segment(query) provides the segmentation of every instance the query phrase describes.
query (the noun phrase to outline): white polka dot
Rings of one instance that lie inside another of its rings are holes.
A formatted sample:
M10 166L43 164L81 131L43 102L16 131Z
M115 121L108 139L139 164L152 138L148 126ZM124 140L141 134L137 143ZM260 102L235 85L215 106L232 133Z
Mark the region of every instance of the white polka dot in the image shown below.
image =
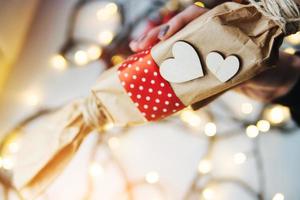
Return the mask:
M166 85L164 83L160 83L160 86L163 87Z
M156 76L159 74L156 72L154 72L153 75Z
M140 93L139 95L138 93L137 98L140 99L141 97Z
M145 88L143 86L139 86L139 90L143 90Z
M170 102L169 101L165 101L165 104L168 105L169 105Z
M165 108L164 107L163 112L167 112L167 109Z
M140 67L138 66L134 69L137 71L141 70L140 69Z
M129 91L128 94L131 98L132 94L131 91L130 93Z
M121 72L122 71L118 70L118 74L121 74Z
M146 78L143 77L141 80L143 81L141 82L146 82Z
M160 100L159 99L155 99L156 104L157 103L160 103Z
M137 76L135 75L132 76L133 79L137 79Z
M153 114L150 116L153 118L155 118L155 115Z
M179 103L175 103L175 105L177 108L180 104Z
M151 65L152 63L149 59L147 62L148 65Z
M178 111L175 109L171 111L174 113Z
M162 93L162 91L159 90L158 93L160 96Z
M121 65L124 67L126 67L128 65L125 63Z
M169 97L172 97L172 94L170 93L169 92L167 96Z
M157 111L158 109L155 105L153 108L154 111Z
M121 83L124 87L126 83L124 81Z
M146 116L146 113L142 113L143 116Z
M130 88L134 88L135 87L134 84L130 84Z
M155 84L155 80L151 80L151 84Z
M144 69L144 72L147 73L150 71L148 69Z
M137 107L140 105L136 102L135 105Z
M150 101L151 98L148 96L146 98L147 101Z
M138 58L136 57L134 58L135 62Z
M152 93L153 91L152 87L151 89L150 87L148 90L149 93Z
M149 50L145 51L146 54L150 53L149 52Z
M133 66L130 64L129 63L128 68L131 68Z
M143 107L145 108L143 109L148 109L149 107L149 106L145 104Z
M125 73L124 76L127 77L130 75L127 73Z
M142 60L143 62L143 58L139 58L140 63Z

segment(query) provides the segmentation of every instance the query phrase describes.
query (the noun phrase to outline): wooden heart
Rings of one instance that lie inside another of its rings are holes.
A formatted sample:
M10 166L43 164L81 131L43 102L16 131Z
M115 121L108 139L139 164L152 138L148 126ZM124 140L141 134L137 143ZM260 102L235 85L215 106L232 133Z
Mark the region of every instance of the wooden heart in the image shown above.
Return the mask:
M200 77L205 76L204 75L200 59L195 49L188 43L183 41L179 41L174 44L172 48L172 52L174 57L166 60L161 64L160 69L160 73L163 78L169 82L178 83L186 82Z
M220 53L216 52L213 52L209 53L206 59L206 64L208 68L221 82L225 83L236 75L238 71L240 66L240 62L237 56L232 55L227 57L224 59L222 55Z

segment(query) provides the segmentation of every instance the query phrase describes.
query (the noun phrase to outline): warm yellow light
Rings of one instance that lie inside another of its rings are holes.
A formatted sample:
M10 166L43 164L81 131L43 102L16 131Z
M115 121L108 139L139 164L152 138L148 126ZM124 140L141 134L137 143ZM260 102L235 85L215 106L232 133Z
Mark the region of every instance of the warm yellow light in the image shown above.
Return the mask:
M290 111L288 107L286 107L279 105L275 105L266 111L265 118L272 124L277 125L285 122L289 120L290 118Z
M29 106L36 106L40 103L41 99L41 98L37 92L31 91L27 91L29 92L25 92L24 97L24 102Z
M54 55L50 60L50 62L53 68L57 69L58 70L65 70L67 66L67 62L65 58L61 55L57 54L59 55Z
M204 160L200 161L200 162L198 166L198 171L202 174L206 174L210 172L212 168L211 163L209 160Z
M272 199L273 200L284 200L285 198L283 194L281 193L276 193Z
M211 137L216 135L217 129L216 125L214 123L210 122L206 124L204 128L204 132L207 136Z
M201 119L199 115L197 115L197 113L191 110L187 109L188 110L185 110L180 113L180 117L182 121L188 124L189 126L194 127L198 127L201 123Z
M114 124L110 122L108 123L107 123L103 126L103 130L107 131L113 128L114 126Z
M284 52L289 54L294 55L296 51L294 48L287 48L283 50Z
M78 65L86 65L89 61L88 55L87 52L86 52L82 50L79 50L75 52L74 57L75 63Z
M265 120L259 120L257 123L257 129L258 127L259 131L264 132L268 132L270 130L271 126L269 121Z
M159 174L157 172L153 171L149 172L148 172L145 177L145 181L150 184L154 184L158 182L159 180Z
M89 168L89 174L94 177L97 177L103 174L104 170L102 166L98 163L95 162L91 164Z
M90 60L95 60L99 58L102 54L102 48L101 48L98 46L92 45L94 46L90 46L87 50L87 54Z
M10 153L17 153L19 149L19 145L18 141L14 141L8 144L8 149Z
M118 12L118 6L114 3L108 3L105 7L98 10L97 13L97 19L101 21L106 20L113 16L114 15Z
M203 190L202 194L204 198L204 199L209 200L213 198L214 198L215 193L211 188L207 188Z
M118 55L114 55L111 59L112 64L115 65L122 63L124 61L124 57L122 55L116 54Z
M258 136L259 132L258 128L254 125L249 125L246 129L246 133L249 138L254 138Z
M250 103L243 103L241 106L241 110L243 114L249 114L253 112L253 105Z
M112 137L108 140L108 144L111 149L115 149L119 147L120 143L119 138L115 137Z
M242 164L247 160L247 156L243 153L236 153L234 156L234 163L238 165Z
M100 44L105 45L107 45L111 43L114 37L114 33L111 31L104 31L100 32L98 36L98 41L99 39Z
M1 158L0 159L0 165L3 169L10 170L14 167L14 162L12 158L10 157L3 157Z
M291 35L286 38L286 40L290 43L294 45L296 45L300 44L300 32L299 32L295 34L293 34Z

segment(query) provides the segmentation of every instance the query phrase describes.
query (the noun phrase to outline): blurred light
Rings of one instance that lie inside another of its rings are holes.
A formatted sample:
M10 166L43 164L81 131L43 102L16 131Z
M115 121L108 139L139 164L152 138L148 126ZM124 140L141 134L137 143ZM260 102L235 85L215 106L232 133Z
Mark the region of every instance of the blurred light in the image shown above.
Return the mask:
M200 161L200 162L198 166L198 171L202 174L206 174L210 172L212 168L211 163L209 160L204 160Z
M254 138L258 136L259 132L258 128L254 125L249 125L246 129L246 133L249 138Z
M285 198L283 194L281 193L276 193L272 199L273 200L284 200Z
M260 120L256 123L258 124L256 125L259 130L259 131L264 132L268 132L270 130L271 126L269 121L265 120Z
M105 45L107 45L111 43L114 37L114 33L111 31L104 31L100 32L98 36L98 41L99 39L100 44Z
M105 20L109 19L111 16L115 15L118 11L118 6L114 3L108 3L105 7L98 10L97 12L97 16L98 20L102 21Z
M265 116L266 120L268 120L271 124L276 125L281 124L289 120L291 116L290 117L290 112L289 108L284 106L279 105L275 105L270 108L266 110Z
M247 160L247 156L243 153L236 153L234 156L234 160L235 164L239 165L242 164Z
M111 59L112 64L115 65L122 63L124 61L124 57L122 55L116 54L118 55L114 55Z
M300 44L300 32L299 32L295 34L293 34L291 35L286 38L287 41L291 44L296 45Z
M25 92L24 95L24 102L29 106L36 106L41 102L41 98L38 94L37 92L31 91L27 91L29 92Z
M145 177L146 182L150 184L154 184L158 182L159 180L159 174L157 172L153 171L152 171L148 173L147 173Z
M294 55L296 52L297 51L293 48L287 48L283 50L284 52L289 54Z
M98 163L95 162L91 164L89 170L89 174L94 177L97 177L103 174L104 171L102 166Z
M82 50L79 50L75 52L74 57L75 63L78 65L86 65L89 61L87 52L86 52Z
M185 110L180 113L180 117L182 121L188 124L189 126L194 127L198 127L201 123L201 119L199 115L197 115L197 113L191 110L187 109L188 110Z
M103 126L103 130L106 131L107 131L113 128L114 126L115 125L111 122L107 122L109 123L105 123Z
M205 199L209 200L213 198L215 194L213 190L209 188L207 188L203 190L202 194L204 198Z
M108 144L111 149L115 149L119 147L120 143L119 139L116 137L112 137L108 140Z
M216 135L217 129L215 124L211 122L210 122L206 124L204 128L204 131L207 136L211 137Z
M95 45L91 46L87 49L87 54L90 60L95 60L99 58L102 54L102 49L99 47Z
M3 157L1 158L0 159L0 165L3 169L10 170L14 167L14 162L12 158L10 157Z
M241 106L241 110L243 114L249 114L253 112L253 105L250 103L243 103Z
M54 55L50 60L50 62L53 68L57 69L58 70L65 70L67 66L67 62L65 58L61 55L57 54L59 55Z
M16 141L14 141L8 144L8 149L10 153L17 153L19 149L19 143Z

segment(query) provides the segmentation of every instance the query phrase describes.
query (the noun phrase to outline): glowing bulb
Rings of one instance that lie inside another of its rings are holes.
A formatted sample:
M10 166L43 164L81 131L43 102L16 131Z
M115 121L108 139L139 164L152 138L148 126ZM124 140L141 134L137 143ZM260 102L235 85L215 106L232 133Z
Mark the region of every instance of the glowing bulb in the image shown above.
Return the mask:
M242 164L247 160L247 156L243 153L236 153L234 156L234 160L235 164L239 165Z
M115 149L119 147L120 143L119 139L116 137L112 137L108 140L108 144L111 149Z
M217 129L215 124L211 122L210 122L206 124L204 128L204 131L207 136L211 137L216 135Z
M185 110L181 112L180 116L181 120L189 125L189 126L194 127L198 127L201 123L201 118L196 114L197 113L191 110Z
M253 112L253 105L250 103L243 103L241 106L241 110L243 114L249 114Z
M283 194L281 193L276 193L272 199L273 200L284 200L285 198Z
M96 46L92 45L94 46L90 46L87 50L87 53L90 60L94 60L98 59L101 55L102 53L102 49L100 47Z
M87 52L86 52L82 50L79 50L75 52L74 57L75 63L78 65L84 65L88 63L89 61Z
M254 138L258 136L259 132L258 128L254 125L249 125L246 129L246 133L249 138Z
M116 65L124 61L124 57L121 55L117 55L119 54L115 55L111 58L111 60L113 65Z
M113 128L114 126L114 124L110 122L108 123L107 123L103 126L103 130L107 131Z
M36 106L40 103L41 99L39 95L37 95L39 94L33 91L29 91L24 94L24 99L25 103L29 106Z
M299 32L295 34L293 34L291 35L286 38L286 40L290 43L294 45L300 44L300 33Z
M277 125L285 122L290 119L290 112L289 108L283 106L277 105L273 106L273 107L266 111L266 116L265 116L268 121L272 124Z
M104 170L102 166L98 163L95 162L91 164L89 170L89 174L94 177L97 177L103 174Z
M209 188L207 188L203 190L202 194L205 199L209 200L213 198L215 194L213 190Z
M19 143L16 141L12 142L8 144L8 149L10 153L17 153L19 149Z
M198 171L203 174L206 174L210 172L212 168L211 163L209 160L203 160L199 163L198 167Z
M63 56L58 54L59 55L54 55L50 60L50 62L53 68L57 69L58 70L65 70L67 66L67 64L66 60Z
M1 160L1 164L2 168L6 169L7 170L11 170L14 166L14 162L12 158L10 157L3 157Z
M114 35L112 31L103 31L99 33L98 37L100 44L105 45L107 45L111 43L114 37Z
M270 130L271 126L269 121L265 120L260 120L256 123L258 124L256 125L259 130L259 131L264 132L268 132Z
M157 172L153 171L152 171L148 173L147 173L145 177L146 182L150 184L154 184L158 182L159 180L159 174Z
M294 55L296 51L294 48L287 48L283 50L284 52L289 54Z
M114 15L118 12L118 6L114 3L108 3L105 7L98 10L96 15L97 15L98 20L103 21L103 20L107 20L108 19Z

